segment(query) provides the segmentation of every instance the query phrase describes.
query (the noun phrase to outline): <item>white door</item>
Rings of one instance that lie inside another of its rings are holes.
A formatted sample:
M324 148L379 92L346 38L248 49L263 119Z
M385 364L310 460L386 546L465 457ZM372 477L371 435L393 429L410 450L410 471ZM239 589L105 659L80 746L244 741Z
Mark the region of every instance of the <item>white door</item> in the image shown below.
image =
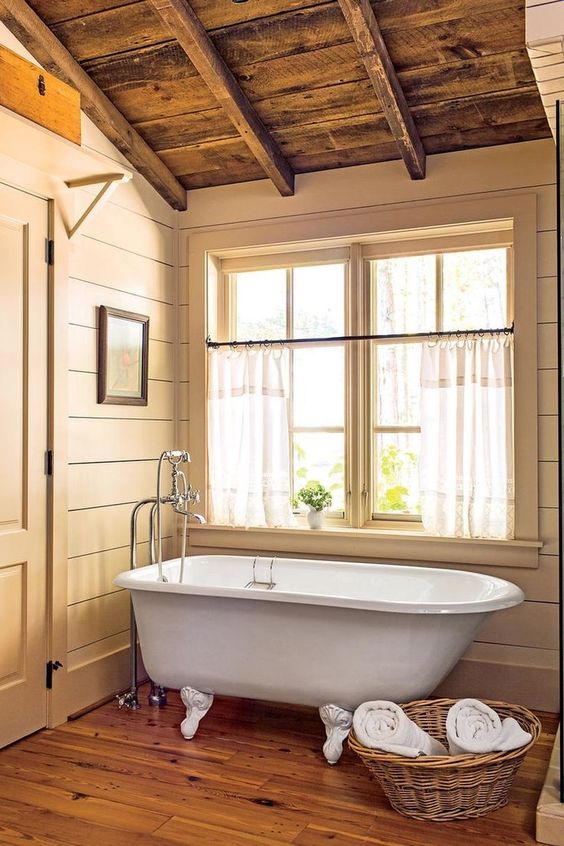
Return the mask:
M46 598L47 497L45 469L45 453L47 442L47 381L48 269L46 261L46 239L48 231L48 205L46 201L0 184L0 747L46 725L47 696L45 683L46 649Z

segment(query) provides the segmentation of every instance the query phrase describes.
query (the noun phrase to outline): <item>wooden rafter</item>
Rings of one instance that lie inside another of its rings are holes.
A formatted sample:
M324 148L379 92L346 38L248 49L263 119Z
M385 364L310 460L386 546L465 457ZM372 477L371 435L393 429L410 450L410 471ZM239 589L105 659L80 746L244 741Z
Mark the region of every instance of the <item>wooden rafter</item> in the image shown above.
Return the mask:
M41 64L78 90L81 95L81 106L93 122L172 207L178 210L185 210L187 206L186 190L162 161L82 68L69 52L24 0L0 0L0 19Z
M423 179L425 175L425 154L421 140L410 111L369 0L339 0L340 6L379 100L388 123L412 179Z
M151 4L166 24L239 133L255 158L283 196L294 195L294 174L278 146L265 127L254 108L247 98L187 0L150 0Z

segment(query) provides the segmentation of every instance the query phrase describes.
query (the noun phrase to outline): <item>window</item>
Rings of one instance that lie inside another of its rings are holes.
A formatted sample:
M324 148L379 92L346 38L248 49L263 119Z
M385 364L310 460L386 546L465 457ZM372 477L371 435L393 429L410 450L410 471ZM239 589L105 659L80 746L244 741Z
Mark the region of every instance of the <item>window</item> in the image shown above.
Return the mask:
M369 261L369 268L372 309L371 334L396 335L394 342L374 341L372 345L373 407L372 518L420 520L419 475L420 436L421 426L420 377L422 345L427 339L409 338L412 334L473 329L493 329L507 326L510 320L509 248L500 247L375 259Z
M329 524L342 526L423 530L419 481L421 450L421 356L431 333L497 329L510 325L513 315L511 229L386 243L382 240L303 253L222 259L220 267L214 322L219 340L289 339L286 379L290 449L291 499L308 480L319 480L334 496ZM308 344L307 339L365 335L394 336L365 342L317 341Z
M344 520L345 507L345 347L343 343L319 343L290 346L287 380L289 403L288 413L290 434L291 496L294 501L298 491L307 481L317 480L331 491L333 500L331 515ZM240 341L266 339L335 337L345 333L345 296L347 263L340 262L228 273L226 277L228 323L231 328L230 337Z

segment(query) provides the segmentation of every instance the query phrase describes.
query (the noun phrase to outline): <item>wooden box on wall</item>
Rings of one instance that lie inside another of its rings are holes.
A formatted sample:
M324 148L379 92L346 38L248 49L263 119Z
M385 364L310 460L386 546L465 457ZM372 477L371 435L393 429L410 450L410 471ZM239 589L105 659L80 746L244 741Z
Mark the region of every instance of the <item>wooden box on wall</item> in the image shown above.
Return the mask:
M81 143L80 95L78 91L7 48L0 45L0 105L36 123L77 144Z

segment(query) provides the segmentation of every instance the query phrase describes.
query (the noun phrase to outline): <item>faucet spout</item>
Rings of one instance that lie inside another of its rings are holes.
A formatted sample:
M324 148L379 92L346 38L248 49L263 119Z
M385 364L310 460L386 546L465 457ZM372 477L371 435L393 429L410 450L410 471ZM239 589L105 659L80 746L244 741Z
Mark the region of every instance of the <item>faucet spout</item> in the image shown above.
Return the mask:
M188 512L188 516L192 518L200 524L205 524L206 522L206 518L202 515L192 512Z

